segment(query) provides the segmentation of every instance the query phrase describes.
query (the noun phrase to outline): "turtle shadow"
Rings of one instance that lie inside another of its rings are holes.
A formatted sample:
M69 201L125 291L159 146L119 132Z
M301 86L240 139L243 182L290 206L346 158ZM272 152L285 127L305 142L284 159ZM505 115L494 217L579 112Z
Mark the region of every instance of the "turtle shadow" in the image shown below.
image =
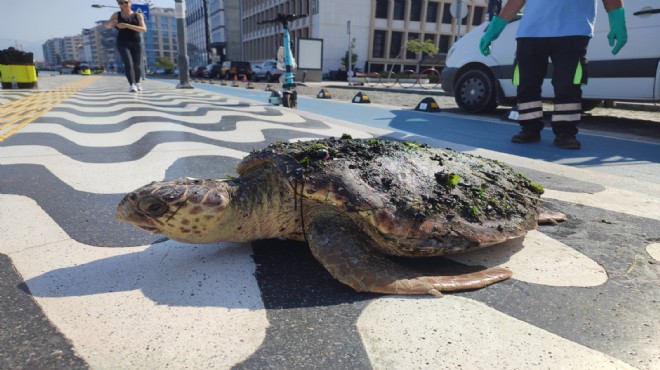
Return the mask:
M259 310L263 309L259 288L255 281L250 248L245 244L220 243L208 245L196 245L184 244L168 240L145 247L137 247L130 252L97 259L91 261L49 271L25 281L21 288L36 297L51 297L58 298L87 296L139 290L149 299L159 305L190 307L220 307ZM81 255L90 253L89 249L80 250Z
M328 306L346 304L376 299L384 296L380 294L359 292L333 278L327 270L315 259L306 243L274 239L253 242L254 258L257 268L255 276L262 292L262 298L266 308L275 309L284 309L306 307ZM494 255L483 254L486 249L477 250L459 254L473 257L468 265L454 260L450 256L426 257L420 258L398 257L387 257L395 262L414 271L420 275L434 275L441 276L466 274L480 271L503 263L523 248L522 237L491 247L499 251ZM431 296L418 296L422 298L431 298ZM493 261L487 260L494 257Z
M122 249L111 256L52 270L27 280L20 288L37 297L75 297L138 290L157 304L187 307L219 307L252 309L288 309L333 306L367 302L383 295L358 292L334 279L328 272L312 255L306 243L274 239L254 242L251 249L247 244L221 243L206 245L191 245L165 239L145 247L136 247L128 251ZM482 266L470 266L441 257L419 259L395 258L397 262L420 271L442 275L466 273L481 270ZM89 259L94 258L97 248L85 246L80 251L80 256L91 255Z

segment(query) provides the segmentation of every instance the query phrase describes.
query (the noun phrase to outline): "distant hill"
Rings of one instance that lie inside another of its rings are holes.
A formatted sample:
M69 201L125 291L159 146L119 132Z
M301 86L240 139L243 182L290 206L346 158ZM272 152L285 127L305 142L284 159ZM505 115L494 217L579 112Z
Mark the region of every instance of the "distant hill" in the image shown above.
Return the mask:
M34 58L35 62L44 60L42 46L46 40L40 41L30 41L10 39L0 38L0 50L4 50L10 47L16 47L18 45L20 49L26 52L31 52L34 54Z

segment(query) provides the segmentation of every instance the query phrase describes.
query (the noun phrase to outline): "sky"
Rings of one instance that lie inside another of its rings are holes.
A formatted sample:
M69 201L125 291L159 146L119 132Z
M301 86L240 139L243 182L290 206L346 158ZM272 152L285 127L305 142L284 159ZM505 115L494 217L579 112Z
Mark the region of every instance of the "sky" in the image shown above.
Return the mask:
M0 0L0 6L2 17L0 24L0 50L17 45L27 52L33 52L35 61L43 60L42 45L47 39L76 35L81 33L83 28L90 28L94 26L96 21L109 19L112 13L119 9L109 8L92 8L91 4L117 6L116 0L73 0L67 1L59 0ZM175 8L175 0L151 0L152 5L156 7ZM144 1L134 0L134 3L144 3Z

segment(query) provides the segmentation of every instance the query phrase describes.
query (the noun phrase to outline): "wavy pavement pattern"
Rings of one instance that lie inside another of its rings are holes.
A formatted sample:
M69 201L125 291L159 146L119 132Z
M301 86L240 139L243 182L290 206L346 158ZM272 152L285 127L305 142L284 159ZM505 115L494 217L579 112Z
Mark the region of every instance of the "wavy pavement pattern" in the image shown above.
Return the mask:
M9 255L28 282L31 290L50 318L72 341L83 357L93 366L116 364L120 367L165 366L177 363L199 368L223 367L243 361L262 344L268 324L252 273L255 269L248 247L231 245L187 246L173 242L160 243L158 247L144 246L121 249L94 248L74 241L34 202L19 196L0 195L0 203L21 211L0 216L2 232L9 237L1 252ZM499 366L498 357L487 356L524 347L525 354L516 365L528 365L549 357L546 343L551 343L554 351L580 354L586 364L597 366L626 366L617 360L551 334L468 299L450 297L447 302L424 299L401 300L404 304L391 304L391 298L378 298L361 314L358 326L373 366L381 367L434 364L450 355L464 354L456 357L456 365L474 363L479 356L465 356L473 351L474 342L463 337L464 327L447 327L444 312L457 313L450 323L474 322L475 330L486 327L487 334L479 339L492 338L501 347L480 349L481 365ZM172 142L153 145L148 153L133 161L117 163L87 163L44 145L14 145L10 141L0 151L0 164L37 164L45 167L62 181L77 190L98 194L114 194L128 191L151 180L162 178L173 162L187 156L223 156L240 159L246 151L192 141ZM561 287L562 273L568 266L575 275L575 286L593 286L605 283L603 269L585 256L558 242L553 244L541 233L530 233L523 243L530 253L522 257L514 252L521 246L511 245L513 252L496 262L516 269L518 279ZM25 135L52 134L83 147L112 149L121 146L129 147L148 134L161 132L149 123L127 132L126 137L77 132L73 128L51 123L53 130L48 129L46 120L57 118L85 126L84 118L74 113L76 107L66 107L67 111L45 115L33 131L25 131ZM428 348L429 343L448 340L444 333L452 333L457 353L443 355ZM237 128L247 121L262 125L258 142L266 139L264 131L278 129L270 119L247 114L251 120L237 123ZM344 133L345 127L331 127L324 131L284 129L285 135L326 135L334 129L334 136ZM183 132L217 141L216 131L196 130L184 125ZM130 112L115 111L116 115L99 126L120 124L120 119L131 120ZM551 260L540 272L525 274L531 257L535 262ZM405 338L399 339L387 330L425 334L427 339ZM409 314L424 309L434 323L430 327ZM170 113L153 113L141 117L168 117L176 121L188 121ZM537 342L531 347L517 341L522 334L531 335ZM249 134L246 127L243 133L222 140L240 142ZM485 257L476 255L466 264L481 264ZM561 365L571 360L559 355L553 364ZM200 122L221 117L205 113ZM421 349L405 357L411 345ZM501 335L498 328L508 328L509 335ZM110 91L118 83L96 91ZM40 225L40 233L33 233L35 223ZM165 131L176 131L171 122ZM92 143L107 140L114 145ZM540 244L549 248L532 249ZM18 226L14 219L24 220ZM551 277L542 281L539 275ZM392 308L398 316L392 317Z

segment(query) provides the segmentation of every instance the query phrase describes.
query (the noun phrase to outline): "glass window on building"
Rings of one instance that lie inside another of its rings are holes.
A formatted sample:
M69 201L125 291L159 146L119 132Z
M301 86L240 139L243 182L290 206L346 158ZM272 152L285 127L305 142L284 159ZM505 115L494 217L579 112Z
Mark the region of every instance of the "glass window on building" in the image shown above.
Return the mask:
M448 53L449 49L450 42L451 36L447 35L442 35L440 36L439 45L439 53Z
M411 4L410 21L420 21L421 19L422 7L422 0L411 0Z
M388 15L388 6L389 0L377 0L376 3L376 11L375 18L386 19L387 19Z
M438 14L438 5L440 5L436 2L429 2L427 7L426 22L435 23L437 22Z
M374 31L373 44L373 48L372 57L377 58L384 58L385 54L385 49L386 31L381 31L378 30Z
M406 5L405 0L394 0L393 15L393 19L396 20L404 20L405 15Z
M389 58L401 58L403 33L401 32L392 32L391 35Z
M477 26L483 23L484 18L485 8L479 6L475 6L474 9L474 13L472 23L473 26Z
M450 3L444 3L443 10L442 19L442 23L445 24L451 24L452 22L452 18L453 18L449 9L451 5Z

